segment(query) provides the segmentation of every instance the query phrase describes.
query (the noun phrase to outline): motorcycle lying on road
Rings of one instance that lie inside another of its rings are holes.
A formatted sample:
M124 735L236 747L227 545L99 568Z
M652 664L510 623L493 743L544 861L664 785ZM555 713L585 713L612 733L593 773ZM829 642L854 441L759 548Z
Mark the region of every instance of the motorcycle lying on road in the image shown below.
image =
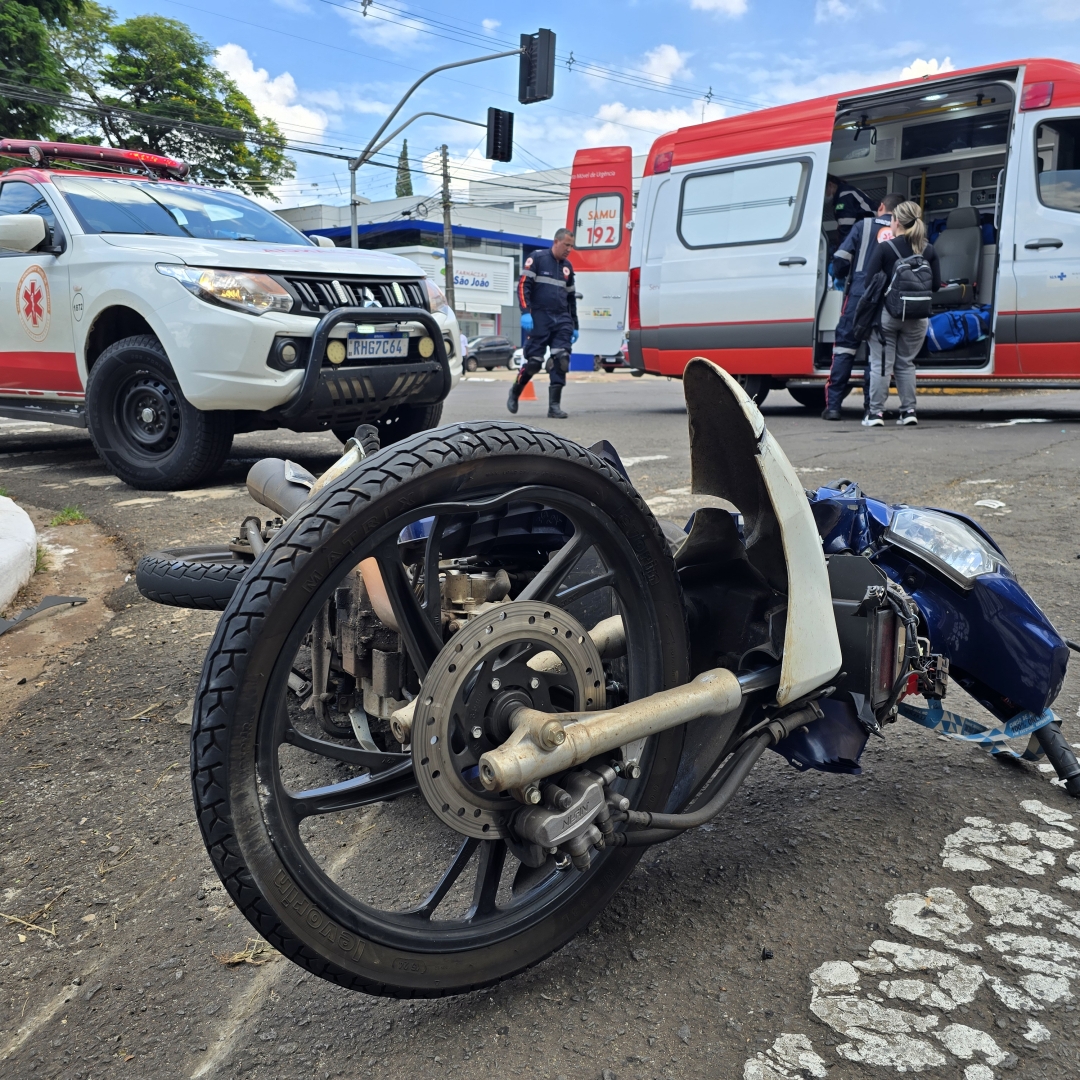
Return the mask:
M606 442L587 449L557 435L508 422L463 423L428 431L383 449L361 428L337 464L317 480L294 463L266 458L249 475L249 491L279 519L249 519L225 553L163 552L140 563L138 584L153 600L224 609L200 677L193 719L191 777L199 824L214 866L236 904L260 933L294 963L343 986L377 994L420 997L458 993L512 976L560 948L602 911L648 847L715 819L768 748L800 768L856 773L865 741L904 711L925 723L1004 748L1006 738L1030 733L1029 757L1045 751L1070 795L1080 795L1080 768L1050 707L1062 687L1070 646L1018 583L1001 550L977 523L955 512L881 503L846 481L806 493L754 404L723 369L697 358L685 370L693 491L709 498L684 527L655 519ZM959 720L940 707L950 678L999 720L999 730ZM901 699L927 697L929 710Z

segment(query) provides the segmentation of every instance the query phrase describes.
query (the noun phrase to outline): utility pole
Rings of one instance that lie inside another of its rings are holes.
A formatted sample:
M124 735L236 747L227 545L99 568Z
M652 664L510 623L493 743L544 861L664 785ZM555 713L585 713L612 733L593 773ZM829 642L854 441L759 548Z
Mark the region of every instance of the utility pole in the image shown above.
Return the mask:
M445 270L446 278L444 291L451 310L455 310L454 268L453 263L450 182L447 145L443 144L440 148L442 171L442 190L443 232L445 259Z

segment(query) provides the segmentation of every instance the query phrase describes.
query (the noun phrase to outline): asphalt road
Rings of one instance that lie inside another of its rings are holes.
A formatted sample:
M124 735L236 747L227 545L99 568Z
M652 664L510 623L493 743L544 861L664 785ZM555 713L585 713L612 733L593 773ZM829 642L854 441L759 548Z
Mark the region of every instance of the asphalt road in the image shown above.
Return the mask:
M861 777L798 773L769 754L724 816L706 828L649 852L609 909L563 951L519 978L488 990L442 1001L368 999L321 982L261 947L216 880L195 826L187 777L187 708L216 615L163 608L144 601L118 570L106 621L88 644L51 658L29 697L0 717L6 767L0 775L0 943L0 1073L5 1077L338 1077L735 1078L781 1080L809 1075L868 1080L915 1069L933 1077L1074 1077L1080 1073L1080 853L1080 809L1036 765L1006 763L901 721L867 748ZM1078 500L1080 394L923 396L918 429L862 429L856 408L844 423L825 424L775 391L762 411L808 487L846 475L879 497L974 512L998 538L1020 579L1066 635L1080 639ZM318 473L340 452L333 435L241 435L223 472L201 491L140 493L110 480L82 432L1 422L0 488L45 511L78 505L130 561L157 547L222 539L255 507L242 490L246 470L261 455L287 455ZM659 515L681 520L693 507L681 385L675 382L601 375L570 383L563 400L571 419L548 422L542 402L523 403L519 418L590 443L605 437L619 449L637 486ZM470 379L448 400L445 421L505 415L506 376ZM1055 707L1076 740L1080 674L1072 673ZM947 704L973 715L974 707L955 689Z

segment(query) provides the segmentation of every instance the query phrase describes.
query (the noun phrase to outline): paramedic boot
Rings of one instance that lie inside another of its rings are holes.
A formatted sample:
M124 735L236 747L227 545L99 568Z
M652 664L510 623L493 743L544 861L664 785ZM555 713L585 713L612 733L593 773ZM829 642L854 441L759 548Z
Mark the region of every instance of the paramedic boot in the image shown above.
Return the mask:
M563 419L568 418L568 414L562 410L560 402L563 386L551 385L549 388L549 405L547 414L548 418L554 418Z
M526 383L522 381L519 375L512 385L506 402L508 410L511 414L517 414L519 405L519 398L524 389Z

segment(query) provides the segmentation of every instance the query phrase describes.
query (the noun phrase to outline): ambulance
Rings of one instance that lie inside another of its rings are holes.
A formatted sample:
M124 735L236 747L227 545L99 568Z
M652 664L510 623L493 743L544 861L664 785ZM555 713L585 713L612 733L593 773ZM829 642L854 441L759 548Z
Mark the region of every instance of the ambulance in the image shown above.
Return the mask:
M929 342L917 360L920 386L991 388L1080 388L1080 65L1052 59L1028 59L926 77L792 104L680 129L658 138L649 151L630 244L628 314L630 364L642 372L679 377L692 356L707 356L734 374L759 402L774 387L785 387L807 408L820 408L843 296L828 277L836 224L825 204L828 174L852 182L876 202L888 192L898 192L920 203L948 285L934 299L938 313L977 311L983 331L931 352ZM584 255L596 251L596 232L587 231L579 247ZM592 169L601 170L603 151L593 151ZM613 199L594 191L597 208Z

